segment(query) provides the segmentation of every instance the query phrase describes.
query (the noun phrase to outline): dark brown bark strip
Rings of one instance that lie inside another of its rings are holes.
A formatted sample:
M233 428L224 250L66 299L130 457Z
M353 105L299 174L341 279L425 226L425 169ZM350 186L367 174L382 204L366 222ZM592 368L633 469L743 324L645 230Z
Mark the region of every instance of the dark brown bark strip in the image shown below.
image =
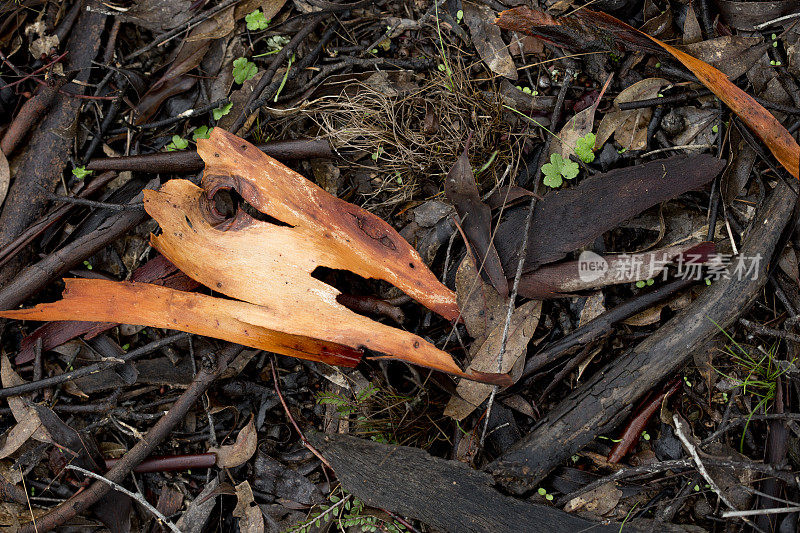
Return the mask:
M758 212L742 246L741 257L762 256L755 277L720 279L702 293L700 297L647 339L597 373L584 385L575 391L543 418L526 437L497 460L485 467L507 489L519 494L532 490L554 468L600 434L610 431L626 417L635 401L681 367L695 350L702 347L719 333L718 327L727 328L749 307L767 280L772 256L782 238L783 229L791 218L798 199L789 186L781 181Z
M320 451L331 464L339 480L345 489L372 506L417 519L438 529L457 533L468 532L516 533L520 531L575 532L618 532L620 527L592 522L564 512L554 507L526 502L503 495L492 488L492 478L488 474L471 469L464 463L433 457L423 450L404 446L385 445L345 435L324 435L316 433L308 435L308 440Z
M144 438L126 453L105 475L106 479L120 484L131 470L149 456L166 438L177 424L181 422L198 399L202 396L235 356L243 350L242 346L230 344L216 355L212 354L206 359L189 387L169 410L147 433ZM36 520L36 524L29 523L20 529L20 533L40 533L52 530L87 509L112 490L105 482L97 481L84 490Z
M202 160L196 151L174 151L140 155L93 159L87 165L87 170L100 171L114 170L123 171L127 170L154 173L194 173L202 170L204 165ZM268 155L279 160L300 160L312 158L332 158L333 154L329 142L324 139L277 141L259 145L259 149Z
M44 119L31 138L28 153L17 171L0 217L0 248L4 247L24 231L28 225L42 214L48 202L44 189L52 191L61 178L68 161L82 100L68 94L59 93L56 97L51 111ZM74 80L83 84L88 80L91 63L100 47L100 38L104 27L105 15L92 11L83 10L68 42L66 72L78 72ZM83 86L79 84L68 84L69 92L82 95Z

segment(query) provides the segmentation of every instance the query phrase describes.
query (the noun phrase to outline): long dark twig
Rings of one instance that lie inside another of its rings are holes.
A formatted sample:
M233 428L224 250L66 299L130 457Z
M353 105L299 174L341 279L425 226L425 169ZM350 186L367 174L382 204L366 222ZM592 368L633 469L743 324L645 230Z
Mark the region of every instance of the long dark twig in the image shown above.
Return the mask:
M6 388L0 388L0 398L4 398L36 391L57 385L98 372L107 368L133 360L156 351L163 347L189 336L185 333L178 333L150 343L134 350L128 352L119 358L104 360L79 368L75 370L36 381Z

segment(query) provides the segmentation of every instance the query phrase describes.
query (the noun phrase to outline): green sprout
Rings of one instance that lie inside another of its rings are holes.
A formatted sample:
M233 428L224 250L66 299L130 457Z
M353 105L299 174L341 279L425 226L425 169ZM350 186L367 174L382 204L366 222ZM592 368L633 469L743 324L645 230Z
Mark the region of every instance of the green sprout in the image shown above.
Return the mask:
M651 437L646 430L644 431L643 431L641 435L642 437L645 441L649 441L651 438Z
M377 161L380 156L382 155L383 151L382 147L379 146L375 152L371 154L371 158L373 161Z
M577 140L575 150L576 155L585 163L589 163L593 162L595 158L594 151L594 147L596 140L596 135L590 132Z
M563 183L563 179L573 179L578 175L579 169L579 165L571 160L565 160L559 153L553 153L550 158L550 162L543 165L542 170L545 176L543 180L544 184L552 188L559 188Z
M86 170L85 166L81 166L73 168L72 173L77 179L82 180L87 176L91 174L93 172L90 170Z
M200 139L208 139L210 135L209 135L212 128L204 125L197 128L193 131L192 136L194 142L196 142Z
M539 495L543 496L547 501L553 501L554 498L552 494L548 493L548 492L545 488L541 487L537 489L537 491Z
M249 61L244 57L239 57L233 61L233 71L232 71L235 83L242 85L246 81L253 78L257 73L258 70L255 64Z
M719 126L716 125L712 126L712 131L713 133L717 133L718 131L718 127Z
M130 345L131 344L127 343L121 346L121 347L123 351L126 351L130 349Z
M641 280L636 282L635 286L640 289L645 287L646 286L652 286L655 282L654 278L650 278L645 281L646 280Z
M92 268L93 268L91 264L88 260L84 260L86 261L83 261L83 265L85 266L87 270L92 270Z
M458 10L456 14L456 22L460 24L463 19L464 14L463 11L464 10Z
M279 86L274 97L273 101L277 103L280 95L288 79L289 73L294 62L296 57L293 53L289 58L286 70Z
M266 18L260 9L256 9L256 10L246 15L245 19L247 24L247 29L251 31L257 31L266 29L270 23L270 20Z
M177 135L173 135L170 143L166 146L166 150L169 151L182 150L188 148L188 140L184 139Z
M266 44L267 48L274 53L275 52L279 51L290 42L290 39L284 36L276 35L267 39Z
M230 102L212 111L213 120L217 121L221 119L225 115L229 114L232 108L233 104L234 103Z

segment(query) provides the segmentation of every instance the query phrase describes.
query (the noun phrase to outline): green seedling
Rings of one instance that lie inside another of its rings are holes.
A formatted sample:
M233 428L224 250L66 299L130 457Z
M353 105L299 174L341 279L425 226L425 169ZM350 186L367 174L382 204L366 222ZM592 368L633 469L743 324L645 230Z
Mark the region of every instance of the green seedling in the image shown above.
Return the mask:
M464 14L463 11L464 10L458 10L456 14L456 22L460 24L463 19Z
M266 44L267 48L274 53L279 51L290 42L290 39L284 36L277 35L271 37L267 39Z
M718 127L719 126L715 125L713 126L712 127L712 132L714 133L718 133Z
M192 136L194 142L196 142L200 139L208 139L210 136L210 131L214 128L210 128L204 125L197 128L193 131Z
M92 268L93 268L91 264L88 260L84 260L86 261L83 261L83 264L87 270L92 270Z
M245 19L246 21L247 29L251 31L257 31L266 29L270 23L270 20L266 18L260 9L256 9L256 10L246 15Z
M233 104L234 103L230 102L212 111L213 120L218 121L224 116L230 113Z
M575 154L586 164L593 162L595 158L594 151L594 147L596 140L596 134L589 132L584 136L576 140Z
M319 530L327 523L332 523L331 531L350 531L368 533L380 530L390 533L403 533L407 531L406 527L401 523L390 518L382 518L366 511L364 502L338 487L328 496L328 503L314 507L305 521L286 530L289 533L308 533Z
M86 179L84 178L92 173L92 171L90 170L86 170L85 166L81 166L73 168L72 173L77 179L81 180Z
M541 487L537 489L537 491L539 495L543 496L547 501L553 501L554 498L552 494L548 493L548 492L545 488Z
M726 374L715 368L715 370L720 374L741 387L742 394L750 394L758 401L747 417L740 442L740 451L743 451L744 437L753 415L760 411L765 412L774 399L776 394L778 380L787 370L776 363L775 358L778 348L777 344L772 345L768 351L762 349L762 356L752 354L746 350L739 344L722 328L715 321L714 323L717 327L730 342L733 346L727 345L725 350L732 362L745 377L741 378ZM794 364L795 359L791 359L790 364Z
M649 441L651 438L647 431L643 431L641 435L642 437L645 441Z
M544 184L552 188L559 188L563 183L563 179L573 179L578 175L579 169L579 165L571 160L565 160L559 153L553 153L550 158L550 162L543 165L542 170L545 176L543 180Z
M244 57L239 57L233 61L233 71L232 71L235 83L242 85L246 81L253 78L257 74L258 70L255 64L249 61Z
M122 346L123 351L128 351L130 349L130 345L131 344L127 343L123 345Z
M184 139L177 135L173 135L171 142L166 146L166 150L169 151L182 150L187 148L189 143L188 140Z
M280 95L288 79L289 73L294 62L296 57L293 53L288 62L287 67L283 77L274 97L273 101L277 103Z
M498 150L495 150L490 156L486 163L484 163L477 171L476 170L474 175L477 177L478 176L482 173L489 168L496 158L498 154Z
M636 287L640 289L645 287L648 286L652 286L655 282L654 278L649 278L651 279L637 281L635 284Z
M371 158L373 161L377 161L381 155L382 155L383 151L382 147L379 146L375 152L371 154Z

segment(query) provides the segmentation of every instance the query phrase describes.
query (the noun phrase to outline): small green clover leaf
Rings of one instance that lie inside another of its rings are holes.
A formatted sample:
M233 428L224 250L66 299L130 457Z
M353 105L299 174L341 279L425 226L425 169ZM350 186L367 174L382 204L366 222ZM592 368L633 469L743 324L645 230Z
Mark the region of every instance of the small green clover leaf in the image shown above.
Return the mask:
M77 179L82 180L87 176L91 174L93 172L90 170L86 170L85 166L81 166L73 168L72 173Z
M594 161L595 157L593 150L596 140L596 135L590 132L584 136L577 139L575 151L576 155L585 163L590 163Z
M262 30L266 29L270 23L270 20L266 18L260 9L256 9L256 10L246 15L245 19L247 24L247 29L251 31L255 31Z
M184 149L188 147L188 140L184 139L177 135L173 135L171 142L166 146L167 151L171 151L180 150Z
M211 129L207 126L204 125L197 128L193 131L192 137L194 142L196 142L200 139L209 139Z
M230 102L212 111L212 115L215 121L219 120L224 116L230 113L233 104L234 103Z
M253 78L257 73L257 68L255 64L249 61L244 57L239 57L233 61L233 72L234 81L238 84L242 84L246 81Z
M573 179L578 175L579 169L579 165L571 160L565 160L559 153L552 153L550 159L550 163L547 163L542 166L542 171L545 175L543 183L552 188L559 188L563 183L563 179Z

